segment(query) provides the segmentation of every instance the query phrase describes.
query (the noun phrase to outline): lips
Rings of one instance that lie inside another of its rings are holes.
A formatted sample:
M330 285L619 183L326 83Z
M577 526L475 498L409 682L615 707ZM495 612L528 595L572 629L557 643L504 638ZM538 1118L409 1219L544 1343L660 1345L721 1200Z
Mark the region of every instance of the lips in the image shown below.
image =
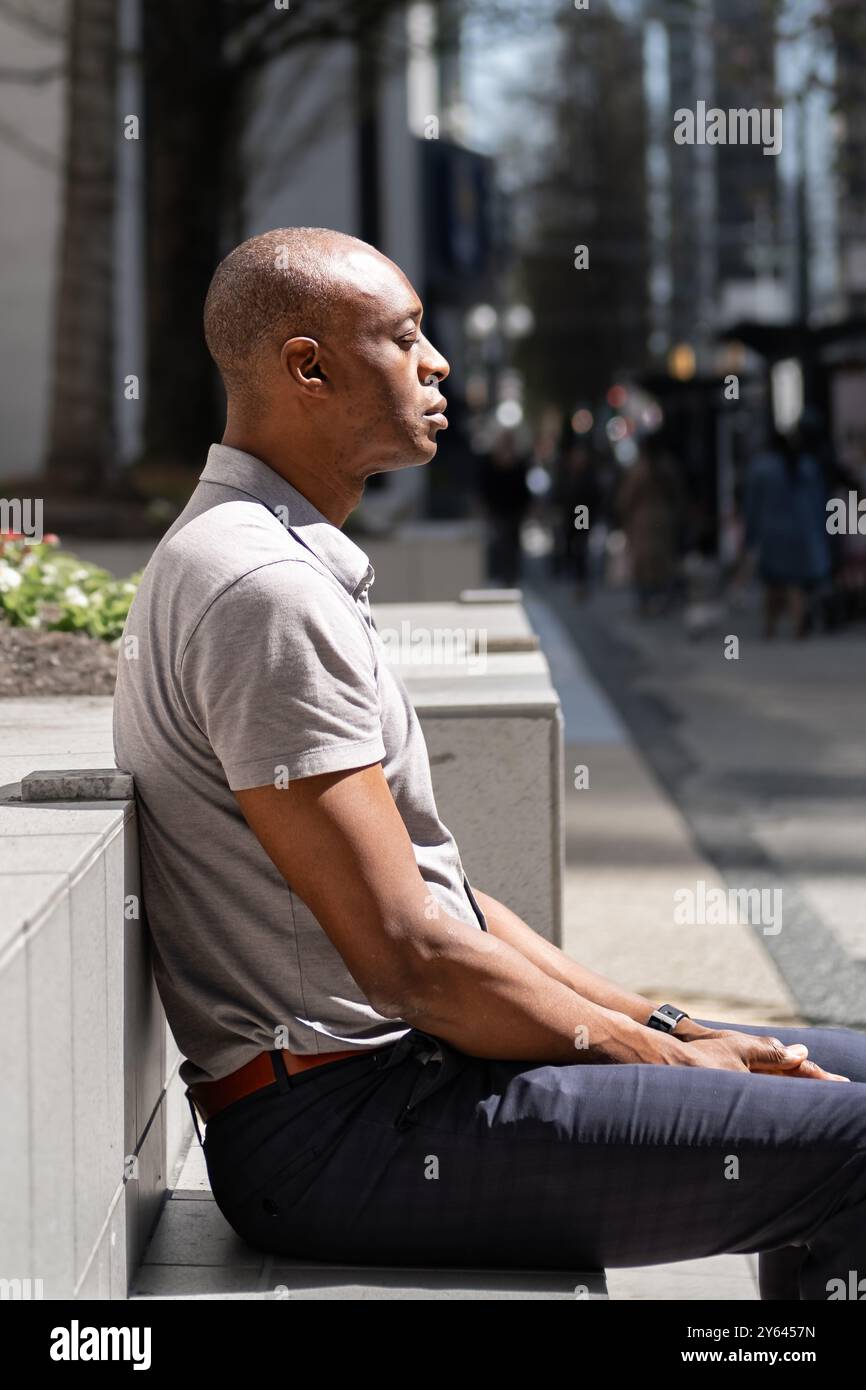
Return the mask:
M448 422L445 416L445 412L447 409L447 403L444 398L440 398L438 402L427 411L424 412L424 417L438 426L444 428L448 428Z

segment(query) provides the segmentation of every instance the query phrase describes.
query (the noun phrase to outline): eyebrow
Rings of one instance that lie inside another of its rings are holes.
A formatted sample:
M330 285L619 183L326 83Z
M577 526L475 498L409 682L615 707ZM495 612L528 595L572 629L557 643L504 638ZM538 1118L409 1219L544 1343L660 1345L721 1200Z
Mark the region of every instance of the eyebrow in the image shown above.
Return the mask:
M423 307L419 304L409 307L404 313L395 318L394 323L395 328L404 322L408 319L420 319L423 315Z

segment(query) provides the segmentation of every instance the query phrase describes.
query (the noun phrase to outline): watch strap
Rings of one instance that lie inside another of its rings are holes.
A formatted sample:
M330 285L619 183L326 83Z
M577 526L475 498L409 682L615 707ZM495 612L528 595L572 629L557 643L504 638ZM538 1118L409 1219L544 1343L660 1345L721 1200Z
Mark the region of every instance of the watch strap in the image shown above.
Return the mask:
M662 1004L655 1009L647 1021L647 1026L662 1031L672 1033L682 1017L691 1018L686 1012L670 1004Z

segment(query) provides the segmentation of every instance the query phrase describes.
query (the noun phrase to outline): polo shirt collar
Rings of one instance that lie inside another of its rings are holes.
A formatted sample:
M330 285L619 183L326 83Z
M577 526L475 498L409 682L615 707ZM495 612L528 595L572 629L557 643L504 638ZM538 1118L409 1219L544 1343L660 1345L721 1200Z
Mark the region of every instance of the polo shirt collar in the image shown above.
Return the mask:
M278 506L287 508L287 525L335 576L354 599L363 596L373 582L376 573L365 552L343 532L325 518L321 512L289 482L258 458L234 447L213 443L199 482L224 485L254 498L272 510Z

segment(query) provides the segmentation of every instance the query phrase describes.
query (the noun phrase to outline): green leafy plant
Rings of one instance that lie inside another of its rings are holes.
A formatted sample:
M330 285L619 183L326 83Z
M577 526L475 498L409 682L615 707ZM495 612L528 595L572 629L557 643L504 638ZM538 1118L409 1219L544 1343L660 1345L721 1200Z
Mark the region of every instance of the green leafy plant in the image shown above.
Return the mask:
M117 580L107 571L60 549L58 536L46 535L38 542L18 533L0 533L0 619L12 625L44 630L81 632L112 643L119 640L141 573L136 572L124 580Z

